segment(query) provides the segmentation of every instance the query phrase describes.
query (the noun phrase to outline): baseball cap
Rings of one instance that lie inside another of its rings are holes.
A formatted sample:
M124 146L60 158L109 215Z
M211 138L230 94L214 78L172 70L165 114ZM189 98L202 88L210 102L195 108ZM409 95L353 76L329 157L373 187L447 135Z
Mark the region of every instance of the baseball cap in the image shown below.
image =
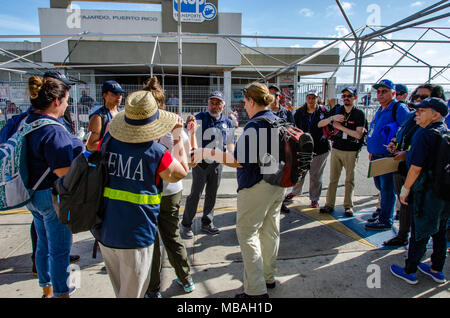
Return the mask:
M280 88L277 86L273 84L272 84L267 88L271 89L275 89L277 92L281 92Z
M445 118L448 114L448 107L445 102L441 99L436 97L428 97L419 103L413 104L414 109L415 108L429 108L433 109L438 112Z
M378 83L374 85L373 86L374 89L378 89L380 87L385 87L390 89L395 90L395 84L391 81L387 79L383 79Z
M341 92L342 94L345 90L346 91L350 92L353 96L357 96L358 95L357 93L357 89L355 87L351 86L347 87L345 87Z
M222 92L220 91L214 91L209 95L209 99L215 98L221 100L223 102L225 102L224 96Z
M49 77L57 79L61 81L65 84L69 86L76 84L74 83L76 82L69 81L64 74L61 73L55 70L49 70L51 71L46 71L43 76L44 77Z
M399 93L399 92L402 93L408 93L408 87L407 89L406 85L400 84L396 84L395 87L396 92Z
M109 81L105 81L102 86L102 93L109 92L111 92L115 94L124 93L126 92L121 88L120 84L113 80L107 80Z
M307 91L305 96L312 95L316 96L317 97L319 96L317 90L312 89L312 90Z

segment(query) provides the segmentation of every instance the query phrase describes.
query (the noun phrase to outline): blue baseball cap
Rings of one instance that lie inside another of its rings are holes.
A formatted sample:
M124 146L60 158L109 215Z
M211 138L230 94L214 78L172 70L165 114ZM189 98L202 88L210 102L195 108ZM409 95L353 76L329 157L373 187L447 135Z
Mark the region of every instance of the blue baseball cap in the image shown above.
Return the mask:
M395 87L396 92L399 93L408 93L408 87L407 89L406 85L400 84L396 84Z
M126 92L121 88L120 84L113 80L108 80L103 83L102 89L102 93L109 92L111 92L115 94L124 93Z
M220 91L214 91L209 95L209 99L215 98L221 100L223 102L225 102L224 96L222 92Z
M412 106L415 108L430 108L438 112L445 118L448 114L448 107L445 102L441 99L436 97L429 97L418 103L417 103Z
M373 86L374 89L378 89L380 87L385 87L390 89L395 90L395 84L391 81L387 79L383 79L378 83L374 85Z
M350 92L353 96L357 96L358 95L357 93L357 89L355 87L351 86L347 87L345 87L341 92L342 94L345 90L346 91Z
M61 81L65 84L69 86L76 84L74 83L76 82L69 81L64 74L61 73L55 70L49 70L51 71L46 71L43 76L45 79L45 77L49 77L60 80Z

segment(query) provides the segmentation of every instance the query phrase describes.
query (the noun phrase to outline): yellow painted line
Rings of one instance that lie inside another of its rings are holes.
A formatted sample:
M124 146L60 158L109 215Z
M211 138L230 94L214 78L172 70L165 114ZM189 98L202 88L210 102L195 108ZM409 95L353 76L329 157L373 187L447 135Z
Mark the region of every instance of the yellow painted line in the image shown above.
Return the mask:
M0 212L0 215L6 215L23 214L30 214L29 210L25 209L14 209L16 210L12 210L4 211Z
M303 209L299 206L291 206L288 208L294 209L299 212L306 215L339 232L361 243L369 246L373 248L377 248L378 247L369 242L350 229L331 215L327 213L319 213L319 209L309 208L305 208Z

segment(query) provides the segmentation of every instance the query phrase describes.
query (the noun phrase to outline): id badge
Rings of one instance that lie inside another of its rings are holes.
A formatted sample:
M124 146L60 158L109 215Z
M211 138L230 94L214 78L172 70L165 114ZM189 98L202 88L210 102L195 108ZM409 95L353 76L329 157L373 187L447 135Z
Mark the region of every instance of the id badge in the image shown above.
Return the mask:
M373 133L373 129L374 131L373 127L372 130L371 128L368 134L368 137L372 137Z
M343 132L342 139L346 140L347 139L347 135L348 134L344 133Z

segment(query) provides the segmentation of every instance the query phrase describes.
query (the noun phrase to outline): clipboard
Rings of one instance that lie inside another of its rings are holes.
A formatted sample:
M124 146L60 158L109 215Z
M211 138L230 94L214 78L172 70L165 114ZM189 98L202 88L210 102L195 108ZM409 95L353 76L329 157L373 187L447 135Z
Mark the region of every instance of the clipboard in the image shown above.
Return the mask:
M368 174L368 178L369 178L389 173L397 171L400 160L394 160L394 157L385 157L387 158L383 158L375 160L369 162Z

